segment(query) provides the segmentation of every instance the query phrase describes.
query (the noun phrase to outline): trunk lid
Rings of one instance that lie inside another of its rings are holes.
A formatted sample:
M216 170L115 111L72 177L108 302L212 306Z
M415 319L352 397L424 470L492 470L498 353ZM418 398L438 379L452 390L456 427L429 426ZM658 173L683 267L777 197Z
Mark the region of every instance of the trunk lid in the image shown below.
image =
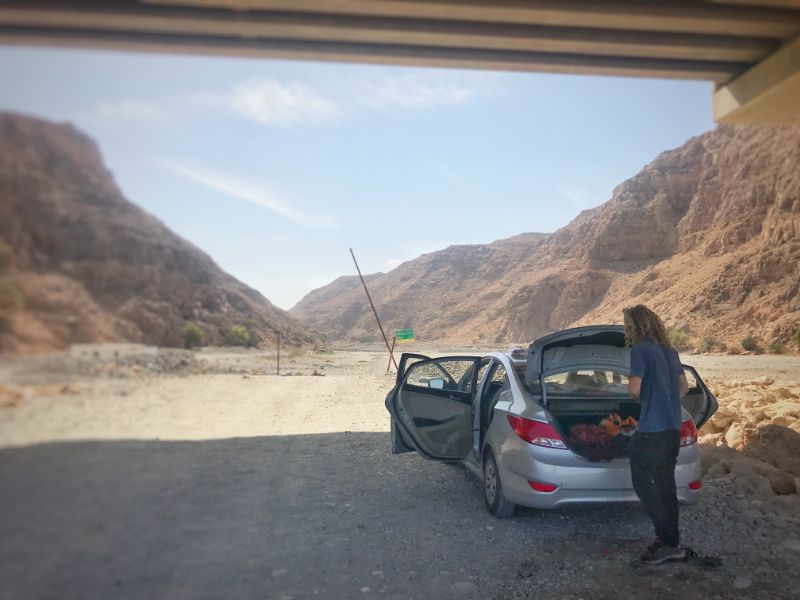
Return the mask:
M538 383L543 375L589 364L600 367L615 368L623 367L626 371L629 367L629 349L625 348L625 338L624 327L619 325L595 325L569 329L556 332L535 340L528 348L526 363L525 382L530 387Z

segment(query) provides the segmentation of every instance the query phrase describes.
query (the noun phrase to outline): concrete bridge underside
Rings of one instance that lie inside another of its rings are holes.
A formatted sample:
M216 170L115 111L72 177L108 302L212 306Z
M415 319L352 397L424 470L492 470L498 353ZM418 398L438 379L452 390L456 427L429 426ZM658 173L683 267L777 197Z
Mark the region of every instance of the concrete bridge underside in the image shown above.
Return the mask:
M800 123L800 0L69 0L0 0L0 43L218 55L601 75L710 80L716 84L713 100L715 119L721 122Z

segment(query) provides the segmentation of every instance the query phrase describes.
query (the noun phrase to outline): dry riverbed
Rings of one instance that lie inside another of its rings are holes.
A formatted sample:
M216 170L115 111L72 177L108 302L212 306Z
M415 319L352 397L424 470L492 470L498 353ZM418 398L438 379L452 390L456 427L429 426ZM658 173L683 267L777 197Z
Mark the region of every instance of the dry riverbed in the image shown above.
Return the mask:
M707 472L702 503L681 512L684 541L700 553L721 557L723 565L708 570L698 561L641 570L629 566L652 532L638 505L587 507L546 512L522 510L511 520L496 520L483 510L480 483L462 468L426 461L415 455L390 456L383 398L393 382L383 353L363 350L282 356L279 376L274 352L215 349L198 352L156 351L132 347L84 347L58 356L4 359L0 365L0 598L466 598L796 598L800 592L800 445L800 358L776 356L687 357L720 397L721 411L701 433Z

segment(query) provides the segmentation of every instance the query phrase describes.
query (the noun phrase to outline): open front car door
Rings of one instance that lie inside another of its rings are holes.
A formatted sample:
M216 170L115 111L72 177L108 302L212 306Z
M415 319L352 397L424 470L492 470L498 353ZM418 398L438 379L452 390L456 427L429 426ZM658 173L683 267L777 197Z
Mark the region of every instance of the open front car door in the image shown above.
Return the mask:
M683 406L691 415L695 423L696 428L699 430L702 426L717 410L718 404L716 399L707 387L693 367L684 364L682 366L687 379L689 389L687 394L681 401Z
M396 386L386 398L386 406L391 416L392 450L394 454L415 450L424 457L436 460L459 460L464 458L472 448L472 408L480 357L467 357L459 356L419 360L411 364L401 359L401 377Z

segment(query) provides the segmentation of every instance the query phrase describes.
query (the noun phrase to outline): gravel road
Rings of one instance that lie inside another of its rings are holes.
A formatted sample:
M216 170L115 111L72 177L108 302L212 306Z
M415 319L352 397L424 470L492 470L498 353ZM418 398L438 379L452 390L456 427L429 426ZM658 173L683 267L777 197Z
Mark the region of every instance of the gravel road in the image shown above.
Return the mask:
M326 376L273 377L232 375L160 376L70 382L75 393L47 396L26 384L23 404L0 410L0 436L9 441L14 431L28 432L0 450L0 599L276 598L499 598L797 598L800 594L800 505L797 494L758 501L732 479L707 480L702 503L681 513L685 542L701 553L721 556L722 566L705 570L698 561L636 570L629 565L651 536L650 524L638 505L612 505L545 511L520 510L512 520L496 520L484 510L479 481L462 467L429 462L413 454L391 456L381 400L387 386L383 356L348 352L347 356L294 365L294 369L319 369L328 360ZM69 427L58 428L58 419L68 419Z

